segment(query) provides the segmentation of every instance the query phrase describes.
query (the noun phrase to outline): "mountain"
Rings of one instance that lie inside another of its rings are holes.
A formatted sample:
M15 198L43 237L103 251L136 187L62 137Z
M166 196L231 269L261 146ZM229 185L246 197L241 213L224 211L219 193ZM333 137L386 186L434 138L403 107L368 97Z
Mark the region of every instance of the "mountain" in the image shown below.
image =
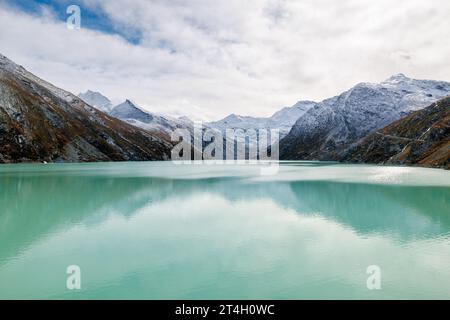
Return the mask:
M268 118L241 116L233 114L219 121L207 123L206 126L225 132L226 129L241 129L245 130L252 129L276 129L280 130L280 139L288 134L297 119L300 117L317 103L310 101L300 101L293 106L284 108Z
M346 155L343 160L351 162L381 163L418 165L450 169L450 96L435 103L424 109L415 112L395 122L365 138Z
M129 100L126 101L116 106L111 110L109 114L114 117L124 120L131 120L140 122L146 124L151 124L154 119L153 115L142 110Z
M166 142L172 145L176 142L172 142L171 137L172 132L178 129L187 129L191 137L191 141L193 144L194 134L194 122L187 117L184 116L177 118L159 115L145 110L140 107L134 102L128 99L122 103L111 108L107 113L110 116L123 121L129 124L147 131L158 136ZM93 94L80 94L80 98L82 95L87 103L89 101L92 103L96 102L92 98L93 97L100 98L96 100L110 101L109 99L101 94L96 92ZM206 130L208 127L203 126L202 131ZM194 153L200 152L193 148ZM90 90L86 93L93 93Z
M101 93L88 90L84 93L81 93L77 96L88 104L106 113L110 112L113 106L110 100L106 97L101 94Z
M175 119L170 119L169 117L165 117L152 113L145 111L138 106L130 100L126 100L126 101L114 107L109 113L110 116L120 119L134 125L152 132L159 132L166 135L170 136L172 131L179 127L183 127L184 123Z
M338 96L323 101L317 104L298 119L287 136L280 141L280 158L287 160L341 160L352 146L364 137L412 112L425 107L438 100L450 95L450 83L438 81L411 79L400 73L379 84L361 83Z
M76 96L45 81L35 76L0 54L0 162L65 162L110 161L158 160L168 159L172 146L157 136L119 120L111 117L87 104Z
M170 136L173 131L178 128L185 128L192 127L193 125L192 121L186 117L181 117L177 119L152 113L144 110L135 103L128 99L122 103L116 106L112 105L109 99L100 93L89 90L85 93L80 93L79 97L87 103L115 118L119 119L135 126L156 134L165 140L170 142Z

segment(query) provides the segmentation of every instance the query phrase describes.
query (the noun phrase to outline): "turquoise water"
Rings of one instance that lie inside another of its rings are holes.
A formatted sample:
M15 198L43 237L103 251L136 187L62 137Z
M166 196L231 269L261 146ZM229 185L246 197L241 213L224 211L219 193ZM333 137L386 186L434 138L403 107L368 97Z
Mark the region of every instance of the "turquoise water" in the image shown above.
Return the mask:
M393 167L359 166L301 162L282 163L276 175L261 175L260 167L253 165L178 165L170 163L63 164L51 165L2 165L0 169L0 299L251 299L450 299L450 172L441 170ZM68 265L78 265L81 270L81 290L69 290L66 286ZM368 290L366 283L369 275L365 272L370 265L379 265L381 290Z

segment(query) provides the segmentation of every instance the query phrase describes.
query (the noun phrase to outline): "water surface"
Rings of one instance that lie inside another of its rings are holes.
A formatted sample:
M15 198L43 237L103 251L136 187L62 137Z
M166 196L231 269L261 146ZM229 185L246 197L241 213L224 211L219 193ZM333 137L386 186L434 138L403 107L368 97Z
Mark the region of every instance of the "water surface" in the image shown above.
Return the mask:
M277 174L270 176L261 175L260 167L253 165L180 165L156 162L149 163L69 164L41 165L0 165L0 299L334 299L450 299L450 172L441 170L394 167L357 166L303 162L282 163ZM82 269L82 288L78 292L66 289L66 267L77 264ZM368 290L366 268L374 264L381 268L382 290Z

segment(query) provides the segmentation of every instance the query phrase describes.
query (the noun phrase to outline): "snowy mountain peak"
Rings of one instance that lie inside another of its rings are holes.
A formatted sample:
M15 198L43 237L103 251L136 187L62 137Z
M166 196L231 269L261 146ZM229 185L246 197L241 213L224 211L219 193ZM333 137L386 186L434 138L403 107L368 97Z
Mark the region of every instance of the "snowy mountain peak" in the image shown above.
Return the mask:
M141 108L137 106L137 104L132 101L128 99L127 98L124 102L116 106L112 109L112 111L116 111L120 110L125 111L125 110L130 111L139 111L144 112Z
M288 136L281 142L283 146L281 156L285 159L317 159L336 160L361 138L391 123L412 112L423 108L438 100L450 95L450 83L441 81L411 79L402 74L397 74L380 83L361 83L340 95L317 104L298 119Z
M286 107L276 112L272 115L271 119L280 119L278 120L294 117L296 117L298 113L302 113L307 111L310 108L316 104L317 103L313 101L309 101L305 100L306 101L299 101L294 105L290 107Z
M281 109L268 118L260 117L241 116L234 114L232 114L221 120L214 122L208 123L209 127L223 131L227 129L241 129L245 130L254 129L278 129L280 133L280 137L283 137L288 134L290 130L298 118L316 104L314 101L299 101L294 106Z
M107 113L111 111L112 107L113 107L111 101L101 93L89 90L84 93L79 93L78 97L83 100L90 105L102 111Z
M113 109L120 109L124 110L126 109L133 110L137 110L148 113L142 109L138 104L133 101L129 99L126 99L124 102L114 107Z
M127 99L126 101L116 106L110 111L110 115L117 118L124 120L135 120L146 124L151 123L153 119L153 115L142 110L134 104L131 100Z
M185 128L191 126L192 121L186 117L178 119L163 116L149 112L143 109L130 99L127 99L122 103L114 107L109 114L112 116L149 131L156 132L161 132L170 135L171 132L177 128Z
M290 108L301 108L308 107L312 104L316 104L317 102L312 101L308 100L301 100L299 101L294 105L291 107L287 107Z
M244 118L240 116L233 113L234 114L231 114L225 118L222 120L226 122L240 121Z
M385 82L398 82L407 80L411 80L411 79L402 73L400 73L395 75L394 75L387 79Z

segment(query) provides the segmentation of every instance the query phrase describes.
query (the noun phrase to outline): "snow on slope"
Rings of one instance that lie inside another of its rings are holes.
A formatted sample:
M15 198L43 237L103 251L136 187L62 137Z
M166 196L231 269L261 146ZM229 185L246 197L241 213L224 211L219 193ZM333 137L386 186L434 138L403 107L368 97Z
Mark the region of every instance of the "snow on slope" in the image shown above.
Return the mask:
M171 125L165 118L157 116L143 110L130 100L126 100L126 101L116 106L108 113L112 116L148 130L168 130L173 129Z
M241 129L245 130L252 129L280 129L280 138L281 138L287 135L298 118L315 105L317 103L310 101L300 101L293 106L284 108L268 118L243 116L232 114L219 121L207 123L207 126L219 130L223 132L227 129Z
M177 119L152 113L144 110L135 103L130 100L126 100L126 101L112 108L112 109L109 113L110 116L117 118L144 129L151 131L155 131L162 132L169 135L177 128L186 128L190 123L188 118Z
M100 93L89 90L84 93L79 93L78 97L90 105L106 113L110 112L111 111L113 106L110 100L106 97Z
M436 101L450 95L450 83L440 81L411 79L402 74L398 74L378 84L368 83L361 83L338 96L326 100L316 105L299 118L288 135L280 142L282 159L306 159L339 160L349 147L365 136L397 120L413 111L424 108Z
M53 94L61 99L65 100L66 102L71 103L79 99L76 96L69 92L57 87L46 81L36 76L30 72L26 70L23 66L18 65L1 54L0 55L0 68L12 72L12 73L28 79L36 83L50 91Z

